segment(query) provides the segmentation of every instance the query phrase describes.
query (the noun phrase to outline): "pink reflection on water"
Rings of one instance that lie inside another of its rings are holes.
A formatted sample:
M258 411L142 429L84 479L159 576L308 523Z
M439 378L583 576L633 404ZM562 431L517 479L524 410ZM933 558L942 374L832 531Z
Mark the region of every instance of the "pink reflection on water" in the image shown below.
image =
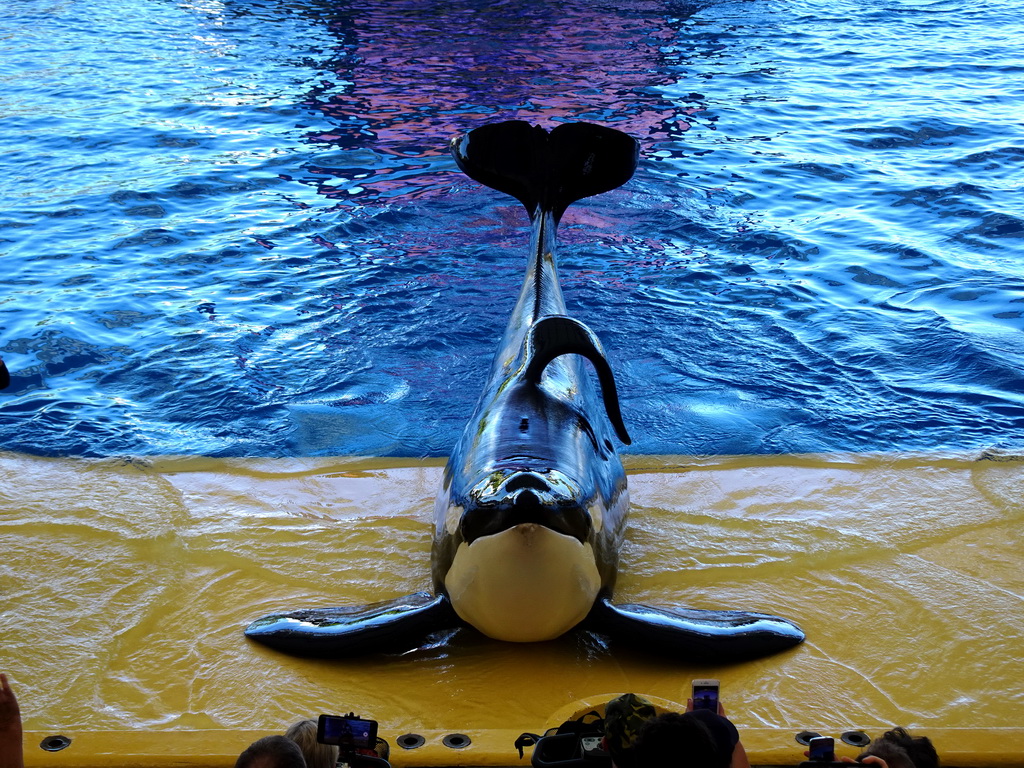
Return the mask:
M628 8L570 1L556 4L456 1L442 4L412 0L365 5L331 21L328 27L340 44L333 58L322 66L334 74L317 80L304 103L326 118L307 133L307 140L351 151L342 156L326 154L322 163L306 165L304 180L340 209L354 204L373 207L377 200L403 204L443 199L459 209L458 229L477 231L477 241L516 251L526 222L519 205L465 209L459 189L476 186L455 174L447 156L449 139L485 123L519 118L551 128L557 122L582 120L609 125L630 134L646 146L679 137L701 109L697 93L675 102L664 96L682 75L665 60L674 59L683 17L670 15L664 2L633 1ZM621 233L630 231L629 193L626 189L622 216L599 215L587 208L571 209L562 223L561 242L570 247L577 241L593 242L595 232L613 256L634 249ZM358 262L388 257L410 262L429 261L450 247L450 237L436 242L421 231L413 237L392 229L376 256L363 243L345 254ZM622 291L635 287L632 278L591 270L564 276L568 284L597 283ZM451 280L450 275L417 276L409 289L425 291L430 280ZM462 302L483 302L472 285L460 285ZM337 252L337 240L325 232L317 244ZM661 243L644 243L644 253L660 253ZM516 260L508 266L513 273L521 266ZM453 288L436 282L432 289Z
M491 3L478 8L469 3L438 4L400 0L361 9L344 28L336 21L334 28L339 38L351 41L352 51L336 72L343 85L327 82L312 92L306 104L331 118L336 128L311 134L310 140L334 143L373 138L373 150L393 157L428 158L444 154L450 137L481 124L504 119L525 119L547 126L559 121L587 120L611 125L640 139L677 134L690 126L683 118L692 108L668 102L653 87L672 83L663 70L661 48L675 40L677 33L662 3L633 3L628 11L580 3L538 4L525 8L519 3ZM360 185L386 193L395 189L371 179Z

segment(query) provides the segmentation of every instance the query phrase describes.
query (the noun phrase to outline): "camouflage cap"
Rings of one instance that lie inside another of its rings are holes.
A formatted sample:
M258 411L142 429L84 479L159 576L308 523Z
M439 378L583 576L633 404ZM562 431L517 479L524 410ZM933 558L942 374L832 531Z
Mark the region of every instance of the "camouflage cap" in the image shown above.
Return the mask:
M606 705L604 731L608 751L618 768L631 768L633 762L632 747L644 723L657 715L654 705L646 699L635 694L628 693L613 699Z

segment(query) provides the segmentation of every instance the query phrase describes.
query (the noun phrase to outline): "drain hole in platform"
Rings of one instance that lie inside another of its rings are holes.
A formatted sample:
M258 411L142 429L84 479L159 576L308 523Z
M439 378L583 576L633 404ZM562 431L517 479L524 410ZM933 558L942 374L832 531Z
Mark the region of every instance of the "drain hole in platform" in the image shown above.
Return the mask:
M51 752L61 751L70 745L71 739L62 735L55 735L44 738L40 745L41 749Z
M397 737L396 742L401 748L409 750L418 748L425 743L425 738L419 734L409 733Z
M869 736L862 731L847 731L842 733L840 738L845 743L857 747L864 747L870 744L871 740Z
M450 734L444 737L443 742L444 745L450 748L459 749L465 748L471 744L471 739L467 736L463 734Z

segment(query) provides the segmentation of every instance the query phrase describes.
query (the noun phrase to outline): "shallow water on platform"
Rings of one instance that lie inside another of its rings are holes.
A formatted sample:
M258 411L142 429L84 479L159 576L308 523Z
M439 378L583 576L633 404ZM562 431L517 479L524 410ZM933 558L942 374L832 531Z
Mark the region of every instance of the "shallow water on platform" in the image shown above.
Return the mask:
M793 751L780 765L800 762L793 734L808 727L826 734L860 727L875 735L897 722L939 739L941 754L976 749L1005 758L1024 721L1019 670L1024 644L1018 625L1024 577L1020 562L1024 483L1021 461L971 460L926 454L782 457L629 457L632 515L615 594L620 602L768 611L799 622L809 639L790 651L745 663L724 665L651 655L593 635L571 633L547 644L500 643L467 629L439 635L411 652L332 660L292 658L255 644L241 634L247 623L268 613L325 605L360 605L428 588L432 500L443 462L335 459L52 459L0 454L0 577L6 605L0 616L5 662L23 696L28 729L82 735L105 730L150 734L208 729L280 731L303 715L355 710L379 719L389 740L409 730L475 733L480 729L515 729L499 752L511 761L515 735L545 728L550 714L576 700L626 689L684 702L692 677L720 677L749 750L788 746ZM478 766L472 754L452 761Z
M777 453L828 450L1018 447L1024 438L1024 248L1021 18L1020 0L967 5L946 0L736 2L484 3L156 0L21 0L0 11L0 251L5 269L0 304L0 352L13 373L12 386L0 394L0 445L36 454L445 455L468 417L521 278L527 237L523 210L458 173L445 148L450 136L497 119L594 120L632 133L644 148L639 171L626 187L572 207L561 227L560 261L568 305L602 337L614 367L636 453Z

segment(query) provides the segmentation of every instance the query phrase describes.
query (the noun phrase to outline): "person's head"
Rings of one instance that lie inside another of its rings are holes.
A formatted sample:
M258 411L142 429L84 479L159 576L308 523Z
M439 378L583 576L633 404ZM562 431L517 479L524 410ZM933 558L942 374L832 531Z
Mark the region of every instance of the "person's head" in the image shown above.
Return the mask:
M338 760L339 748L334 745L322 744L317 741L317 722L311 719L307 719L296 722L285 732L285 736L295 742L300 748L305 760L307 768L334 768Z
M875 756L884 760L890 768L939 768L939 759L935 748L927 737L912 737L904 728L894 728L871 742L858 758L858 762L868 756Z
M305 768L306 764L299 746L292 740L280 735L275 735L262 738L254 742L241 753L235 763L235 768Z
M634 745L634 754L637 765L646 768L726 768L731 762L732 754L722 754L707 726L691 712L679 713L668 712L657 716L646 723L641 729Z

